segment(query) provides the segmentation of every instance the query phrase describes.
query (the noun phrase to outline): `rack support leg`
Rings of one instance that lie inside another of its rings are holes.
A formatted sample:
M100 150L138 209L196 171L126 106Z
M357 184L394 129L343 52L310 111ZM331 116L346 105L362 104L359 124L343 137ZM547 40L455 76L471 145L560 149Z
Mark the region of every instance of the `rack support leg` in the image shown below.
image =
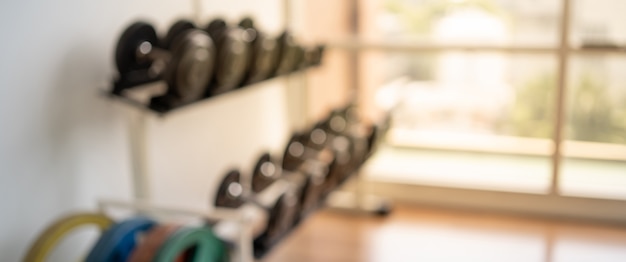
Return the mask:
M133 191L134 197L138 200L149 200L150 198L147 150L147 125L148 117L142 112L132 112L129 116L129 122L128 126L129 130L129 139L132 174Z

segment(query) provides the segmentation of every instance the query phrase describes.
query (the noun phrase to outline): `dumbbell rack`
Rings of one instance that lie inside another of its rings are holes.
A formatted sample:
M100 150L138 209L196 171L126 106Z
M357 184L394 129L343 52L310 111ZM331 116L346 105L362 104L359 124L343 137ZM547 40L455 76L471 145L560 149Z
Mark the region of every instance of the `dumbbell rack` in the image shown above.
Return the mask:
M231 261L251 262L255 261L253 247L254 235L250 222L252 218L237 210L222 208L214 208L210 210L196 210L167 206L160 206L150 202L151 197L149 188L150 176L148 171L147 146L147 132L149 117L155 115L162 117L180 109L192 107L197 104L206 103L224 96L235 95L243 89L257 88L265 82L280 78L288 79L296 75L303 74L303 69L297 72L276 76L248 86L243 86L229 92L212 97L207 97L191 103L183 104L167 110L161 110L150 107L149 102L150 95L154 95L155 91L140 90L128 92L122 90L137 83L133 84L120 80L114 82L114 86L104 93L111 99L133 109L128 115L129 147L134 200L130 201L102 200L98 201L98 207L101 212L105 212L109 209L114 208L127 209L146 214L180 215L200 218L211 221L235 221L240 225L238 238L228 240L234 244L231 255ZM385 200L372 196L364 196L361 179L357 177L353 192L334 192L328 197L326 206L337 209L380 214L388 212L388 204ZM285 0L285 19L287 28L290 23L290 0ZM150 82L140 83L153 87ZM306 103L302 103L301 107L306 107ZM197 13L196 20L201 16ZM156 89L157 93L164 91ZM307 112L305 108L300 112Z
M273 77L248 86L244 86L226 93L200 100L174 108L165 112L153 109L145 102L155 91L159 92L158 86L147 82L145 88L139 88L130 92L118 92L115 86L105 93L110 99L134 110L128 115L129 145L130 151L134 200L130 201L122 201L102 199L98 203L99 210L104 213L111 208L120 208L133 210L139 213L150 214L179 215L196 217L211 221L236 221L240 226L239 238L231 240L236 245L231 255L232 261L250 262L254 261L253 244L254 236L249 226L251 218L242 213L235 210L223 208L215 208L211 210L196 210L165 206L160 206L150 202L151 197L149 188L150 176L148 172L147 147L147 125L149 117L153 115L164 117L176 110L184 108L189 108L196 104L206 103L225 96L234 95L244 89L259 88L266 82L283 78L289 78L296 74L303 74L297 71L286 75Z
M147 150L148 146L147 135L148 129L147 124L150 116L155 115L163 117L176 110L191 107L195 104L206 103L214 99L219 99L223 96L234 95L242 89L263 88L261 84L254 84L217 96L205 99L176 108L167 112L162 112L152 109L146 104L142 102L141 95L146 99L146 94L142 94L141 90L130 95L124 93L106 92L107 96L127 107L134 109L128 115L129 143L132 171L132 177L134 200L130 201L101 200L98 204L100 211L104 212L110 208L122 208L134 210L139 213L152 214L166 214L193 216L210 221L222 221L227 220L237 222L240 226L239 237L235 239L227 239L236 244L231 256L234 261L250 262L254 261L254 252L252 246L254 238L251 227L249 229L250 218L241 213L231 209L221 208L216 208L209 210L192 210L175 207L159 206L149 202L151 198L149 189L150 181L150 176L148 168ZM356 179L355 192L335 192L329 196L327 206L343 210L362 211L370 213L385 213L387 204L382 201L363 196L361 186L360 179ZM294 75L286 75L275 78L290 78ZM291 74L303 74L301 71ZM361 203L371 203L365 205Z
M119 208L130 209L140 213L147 213L190 216L212 221L236 221L240 226L240 233L238 239L228 239L236 245L231 255L232 261L253 262L254 258L253 242L254 238L250 225L251 218L242 213L235 210L224 208L215 208L211 210L195 210L166 206L160 206L150 202L151 197L149 187L150 176L148 172L147 147L147 125L150 115L156 115L162 117L169 116L174 110L163 112L151 109L148 105L142 102L142 94L144 101L147 96L139 92L129 95L111 91L106 94L114 100L134 110L128 116L128 123L134 200L130 201L102 200L97 204L101 213L111 208ZM327 199L326 206L335 209L381 214L388 212L388 203L374 196L364 195L361 180L357 177L353 192L345 192L335 191ZM260 88L261 84L254 84L218 96L205 99L175 108L176 109L191 107L195 104L206 103L223 96L234 95L243 89ZM304 72L295 72L291 74L273 78L291 78Z
M119 100L128 105L145 111L154 113L162 116L173 111L193 105L199 104L208 100L235 92L237 92L242 89L252 88L266 82L305 70L314 67L318 67L320 64L314 64L304 68L300 68L299 70L283 75L275 75L261 81L252 84L239 86L233 90L214 96L207 96L195 101L183 104L180 104L168 109L156 108L149 105L149 102L145 101L147 97L141 93L139 97L132 94L128 94L125 90L133 89L139 86L147 86L160 80L157 79L153 79L149 81L137 81L133 82L126 79L118 79L114 81L113 86L110 91L105 91L106 94ZM152 92L147 93L163 93L164 90L159 88L155 89L153 88Z
M128 116L128 125L129 145L131 158L132 178L134 197L139 200L143 200L150 199L150 194L148 189L149 181L147 153L146 151L147 145L147 126L149 115L155 115L163 117L181 109L187 109L199 104L210 102L215 99L219 99L226 96L234 95L247 89L258 88L267 82L276 80L280 78L288 78L295 74L301 74L303 70L293 72L287 75L275 76L253 84L244 86L216 96L205 97L191 103L183 104L166 111L151 108L148 101L150 96L164 91L164 86L154 81L141 83L141 86L136 87L128 84L128 82L118 80L114 81L113 87L103 93L113 100L133 109Z

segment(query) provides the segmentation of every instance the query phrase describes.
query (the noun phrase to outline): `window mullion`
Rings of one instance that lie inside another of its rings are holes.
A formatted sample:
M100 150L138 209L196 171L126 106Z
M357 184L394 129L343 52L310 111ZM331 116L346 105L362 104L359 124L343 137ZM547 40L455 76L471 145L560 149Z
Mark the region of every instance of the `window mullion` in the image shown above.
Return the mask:
M561 169L562 151L562 144L564 131L565 117L565 108L568 73L568 63L570 51L569 44L569 39L571 16L571 0L562 0L562 10L560 26L560 36L558 58L558 74L556 95L555 112L556 121L555 121L553 141L554 143L554 150L552 156L552 161L553 165L550 188L549 195L560 195L559 190L559 178Z

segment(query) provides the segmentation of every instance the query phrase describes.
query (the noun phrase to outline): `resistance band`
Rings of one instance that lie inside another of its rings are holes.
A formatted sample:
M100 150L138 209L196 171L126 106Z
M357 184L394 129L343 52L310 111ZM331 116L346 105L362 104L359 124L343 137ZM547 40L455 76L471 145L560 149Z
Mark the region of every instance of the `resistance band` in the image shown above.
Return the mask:
M76 214L65 217L51 224L38 238L29 249L25 257L24 262L43 262L56 245L70 232L77 228L88 225L96 225L102 232L108 228L113 224L112 220L103 214L91 213L83 213L81 214Z
M156 223L150 219L140 217L126 220L111 227L102 235L87 257L85 262L100 262L123 261L127 261L131 253L135 248L138 239L137 235L143 232L150 230Z
M196 262L228 262L228 257L226 247L222 241L217 238L209 228L181 228L172 235L163 245L158 251L155 262L169 262L173 261L183 253L191 248L195 248L195 251L191 261Z

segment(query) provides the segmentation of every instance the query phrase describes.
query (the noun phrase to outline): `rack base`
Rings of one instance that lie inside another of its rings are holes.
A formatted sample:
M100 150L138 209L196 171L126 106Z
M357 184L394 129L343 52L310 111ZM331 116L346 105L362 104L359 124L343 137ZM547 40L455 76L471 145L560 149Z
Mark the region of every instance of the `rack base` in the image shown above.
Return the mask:
M393 208L392 201L386 198L370 194L365 194L349 191L335 191L329 195L326 204L327 207L333 210L362 214L368 214L382 216L390 214Z

